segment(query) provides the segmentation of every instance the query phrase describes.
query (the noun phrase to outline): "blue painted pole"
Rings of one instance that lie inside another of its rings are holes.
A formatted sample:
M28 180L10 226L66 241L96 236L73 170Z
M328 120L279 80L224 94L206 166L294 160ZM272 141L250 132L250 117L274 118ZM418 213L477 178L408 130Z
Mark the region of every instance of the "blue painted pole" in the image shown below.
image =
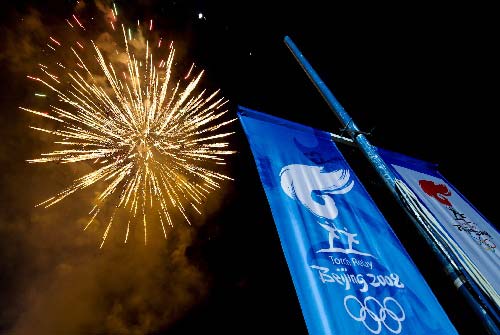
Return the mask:
M447 246L438 240L428 232L428 228L422 226L422 223L416 219L414 215L403 202L397 190L395 183L395 177L378 153L375 147L371 145L364 134L359 130L354 121L347 113L291 39L290 37L284 36L285 43L301 66L326 101L328 105L336 115L349 136L361 150L380 176L397 201L403 208L440 261L447 273L451 278L458 290L463 296L483 322L485 327L491 335L495 335L500 334L500 330L498 324L498 312L494 311L492 306L474 284L469 283L464 274L464 269L453 258L452 253L446 251Z

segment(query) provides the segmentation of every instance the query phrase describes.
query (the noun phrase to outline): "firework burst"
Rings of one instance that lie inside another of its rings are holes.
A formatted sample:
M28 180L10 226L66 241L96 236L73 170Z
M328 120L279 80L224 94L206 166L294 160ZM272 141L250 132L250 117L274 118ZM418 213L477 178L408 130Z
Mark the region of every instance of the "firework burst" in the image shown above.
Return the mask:
M199 208L211 192L219 188L222 181L232 179L218 170L226 155L233 154L225 138L233 133L221 130L236 119L225 119L227 100L219 96L219 90L208 94L205 89L198 93L198 85L203 75L203 71L193 75L194 64L190 67L186 76L179 80L174 80L174 49L172 41L168 45L165 59L156 59L151 49L160 49L162 42L161 37L153 46L146 40L142 55L136 56L131 46L134 42L131 30L117 24L115 8L109 25L124 43L121 62L112 63L93 39L86 43L75 41L69 45L73 65L64 65L62 60L39 64L38 75L27 76L38 83L45 93L35 93L40 97L52 96L56 102L45 111L22 107L21 109L50 120L51 126L30 128L53 135L57 149L27 161L31 163L74 163L85 162L91 166L91 172L77 178L70 186L36 206L52 206L74 193L98 184L102 187L89 214L90 218L84 229L90 226L105 206L113 208L105 226L101 247L105 241L119 209L127 212L125 239L126 243L132 224L137 223L143 226L145 244L147 240L147 224L153 215L160 223L166 239L168 227L173 227L174 215L179 214L190 224L189 211L201 212ZM86 30L79 18L74 15L66 21L71 29ZM50 36L46 46L55 51L66 46L55 37ZM90 52L94 63L94 72L85 60ZM148 21L149 31L154 23Z

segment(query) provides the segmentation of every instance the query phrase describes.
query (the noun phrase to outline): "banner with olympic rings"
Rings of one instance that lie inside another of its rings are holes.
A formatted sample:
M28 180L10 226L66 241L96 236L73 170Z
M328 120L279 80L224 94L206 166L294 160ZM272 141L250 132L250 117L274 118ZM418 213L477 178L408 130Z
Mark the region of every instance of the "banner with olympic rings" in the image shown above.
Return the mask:
M248 140L273 216L280 240L309 333L313 335L374 334L458 334L431 290L389 225L332 140L329 133L239 106L238 116Z

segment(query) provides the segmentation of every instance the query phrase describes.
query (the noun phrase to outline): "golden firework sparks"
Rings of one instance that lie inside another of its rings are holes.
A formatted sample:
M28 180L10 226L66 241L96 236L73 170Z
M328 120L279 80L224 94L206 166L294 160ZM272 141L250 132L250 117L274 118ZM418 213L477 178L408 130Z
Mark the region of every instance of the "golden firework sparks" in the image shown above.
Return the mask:
M131 29L122 25L121 29L126 63L113 64L92 39L84 46L79 40L69 47L74 59L73 67L63 66L59 60L54 66L39 64L39 75L27 76L45 88L38 96L55 96L59 103L50 105L49 110L42 111L24 107L19 108L50 120L54 126L30 128L53 135L58 149L29 160L30 163L70 163L87 162L93 168L90 172L74 180L71 185L38 205L52 206L74 193L99 183L105 185L90 211L90 219L84 230L89 227L105 205L113 204L115 208L107 223L100 247L104 244L112 224L116 222L116 209L124 209L129 213L125 236L127 242L131 223L140 222L144 230L144 241L147 242L147 221L153 215L159 218L163 233L167 238L166 225L173 226L173 213L180 213L189 224L188 208L201 214L199 207L209 194L221 186L220 181L232 179L216 170L219 164L225 164L224 156L234 153L224 139L233 133L220 131L236 119L226 119L226 100L219 96L219 90L207 95L206 90L197 93L197 87L205 71L200 71L190 79L194 64L190 68L183 82L173 80L175 48L171 42L166 59L155 60L148 40L142 58L136 56L129 46L133 40ZM98 71L92 71L79 52L93 52ZM79 19L74 15L66 21L72 29L86 29ZM47 45L53 50L64 47L63 43L50 35ZM55 74L56 70L63 71L66 80ZM102 76L106 77L106 83L98 78ZM152 30L152 19L147 27ZM155 45L161 46L161 39Z

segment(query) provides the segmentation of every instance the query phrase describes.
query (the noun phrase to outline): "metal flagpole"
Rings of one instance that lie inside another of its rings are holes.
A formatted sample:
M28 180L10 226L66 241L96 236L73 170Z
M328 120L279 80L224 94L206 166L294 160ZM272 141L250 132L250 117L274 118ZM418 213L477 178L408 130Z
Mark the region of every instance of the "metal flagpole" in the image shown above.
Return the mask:
M441 263L445 268L458 290L465 298L483 322L486 328L492 335L500 334L499 326L495 322L494 317L498 321L498 315L492 310L490 305L476 286L470 283L464 274L463 268L455 261L445 245L429 232L429 227L425 227L425 222L421 220L405 201L405 198L401 196L401 189L396 186L396 178L377 152L376 148L371 145L364 134L358 128L351 117L347 113L328 88L297 47L290 37L284 36L285 43L308 76L324 98L329 106L336 115L347 133L357 147L359 147L380 176L397 201L403 208L438 258Z

